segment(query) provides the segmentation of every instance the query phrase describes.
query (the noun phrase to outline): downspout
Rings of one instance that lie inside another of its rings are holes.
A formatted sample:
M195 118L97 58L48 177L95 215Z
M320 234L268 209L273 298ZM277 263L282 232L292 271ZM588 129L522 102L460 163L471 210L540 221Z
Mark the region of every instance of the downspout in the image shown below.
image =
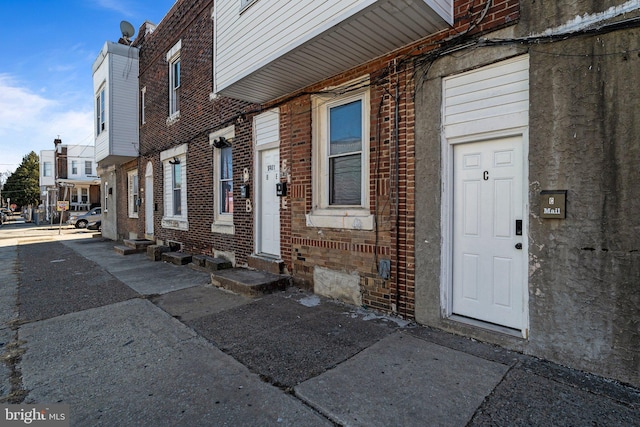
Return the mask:
M395 195L394 199L395 209L395 226L396 234L395 238L396 258L396 275L395 279L396 285L396 304L397 312L400 313L400 302L399 273L400 275L399 264L400 259L399 250L400 243L399 232L400 221L399 202L399 130L399 100L400 96L399 91L399 76L396 68L396 83L394 100L395 104L394 109L394 132L395 168Z

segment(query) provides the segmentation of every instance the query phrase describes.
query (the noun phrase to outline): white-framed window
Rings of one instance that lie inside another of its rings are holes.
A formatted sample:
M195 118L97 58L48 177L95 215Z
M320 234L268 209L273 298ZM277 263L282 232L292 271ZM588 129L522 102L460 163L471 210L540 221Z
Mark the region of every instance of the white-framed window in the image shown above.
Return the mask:
M146 86L141 89L141 97L140 101L141 109L140 120L141 118L141 125L144 125L146 122L145 108L146 100Z
M248 8L250 6L257 2L259 0L240 0L240 12L242 12Z
M163 165L164 195L164 213L161 224L165 228L184 230L188 230L187 199L187 143L164 151L159 155Z
M85 187L82 187L81 190L81 203L86 204L90 203L89 202L89 189Z
M71 174L74 175L78 175L78 161L76 160L72 160L71 163Z
M169 117L166 124L171 124L180 117L180 105L181 71L181 58L180 54L181 48L181 39L173 46L167 54L167 61L169 65Z
M106 130L106 117L105 102L106 104L105 95L105 89L104 87L100 89L96 97L96 122L97 126L96 131L96 135L101 135L99 134Z
M86 176L90 176L93 175L93 166L92 161L85 161L84 164L84 172Z
M369 202L369 171L370 97L366 81L359 88L340 95L322 95L313 97L313 154L314 158L313 189L313 211L307 215L307 225L313 227L328 227L373 230L373 216L370 211ZM344 86L353 87L352 82Z
M139 188L138 171L134 170L128 172L128 216L131 218L138 218L139 200Z
M172 206L172 216L181 216L182 214L182 166L178 158L172 163L171 161L171 187L173 203Z
M51 177L52 175L52 162L43 162L43 176L46 177Z
M213 174L214 187L213 191L214 205L214 215L212 227L212 232L234 234L233 215L234 208L233 189L234 185L233 178L233 155L232 144L235 133L233 125L228 127L212 133L209 136L210 144L213 150L213 157L214 161Z

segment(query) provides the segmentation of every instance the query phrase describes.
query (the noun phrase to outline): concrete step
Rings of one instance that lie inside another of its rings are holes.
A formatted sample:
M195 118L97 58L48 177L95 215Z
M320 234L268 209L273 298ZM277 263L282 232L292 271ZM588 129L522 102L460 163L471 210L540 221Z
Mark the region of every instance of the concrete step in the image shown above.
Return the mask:
M147 258L153 261L161 261L163 253L170 252L170 248L169 246L159 245L151 245L147 246L146 251Z
M255 297L263 294L285 289L290 284L291 278L287 275L280 275L262 271L252 270L241 268L231 268L217 271L211 274L212 285L229 290L238 294Z
M147 247L150 245L154 244L154 242L146 239L126 239L124 240L123 241L124 245L137 250L140 252L145 252Z
M119 245L115 245L114 248L115 252L121 255L129 255L134 254L139 252L138 250L128 247L130 246Z
M253 269L265 271L269 272L273 274L285 274L285 265L283 260L277 257L261 254L253 254L248 257L247 262L248 266Z
M179 252L164 252L161 256L162 261L170 263L177 265L184 265L188 264L192 262L192 255L190 254Z
M220 270L232 268L232 263L226 259L213 257L205 255L193 255L191 264L188 265L197 270L209 272L214 272Z

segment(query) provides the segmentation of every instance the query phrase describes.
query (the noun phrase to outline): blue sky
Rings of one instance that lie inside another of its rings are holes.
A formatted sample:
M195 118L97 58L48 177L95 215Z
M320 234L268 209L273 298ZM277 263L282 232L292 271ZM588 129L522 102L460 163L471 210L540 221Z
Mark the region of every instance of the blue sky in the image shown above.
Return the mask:
M105 41L117 41L120 36L120 22L127 19L137 31L145 19L157 25L174 4L176 0L0 0L0 36L3 41L0 65L0 173L13 172L28 152L53 148L53 140L59 135L64 144L93 145L93 95L91 67Z

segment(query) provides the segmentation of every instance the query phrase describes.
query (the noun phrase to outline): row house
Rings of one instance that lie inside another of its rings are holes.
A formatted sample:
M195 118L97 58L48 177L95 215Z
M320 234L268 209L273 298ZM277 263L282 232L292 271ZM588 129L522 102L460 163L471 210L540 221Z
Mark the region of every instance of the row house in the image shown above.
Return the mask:
M53 141L55 148L51 150L41 150L39 156L39 183L41 194L42 205L45 209L46 220L50 220L55 214L57 201L68 201L70 211L87 211L91 208L100 204L100 185L95 158L94 146L84 145L69 145L63 144L61 139L57 138Z
M640 154L637 75L640 13L639 2L580 0L566 4L509 0L340 0L290 2L283 0L179 0L159 25L135 40L140 62L138 94L139 154L121 169L123 206L136 206L141 216L131 216L131 207L118 210L127 219L117 236L144 236L185 251L227 257L238 267L271 268L290 274L295 284L331 298L400 315L423 324L499 345L636 385L640 384L640 330L638 326L640 263L638 245L640 192L637 170ZM140 176L136 186L124 184L130 176Z

